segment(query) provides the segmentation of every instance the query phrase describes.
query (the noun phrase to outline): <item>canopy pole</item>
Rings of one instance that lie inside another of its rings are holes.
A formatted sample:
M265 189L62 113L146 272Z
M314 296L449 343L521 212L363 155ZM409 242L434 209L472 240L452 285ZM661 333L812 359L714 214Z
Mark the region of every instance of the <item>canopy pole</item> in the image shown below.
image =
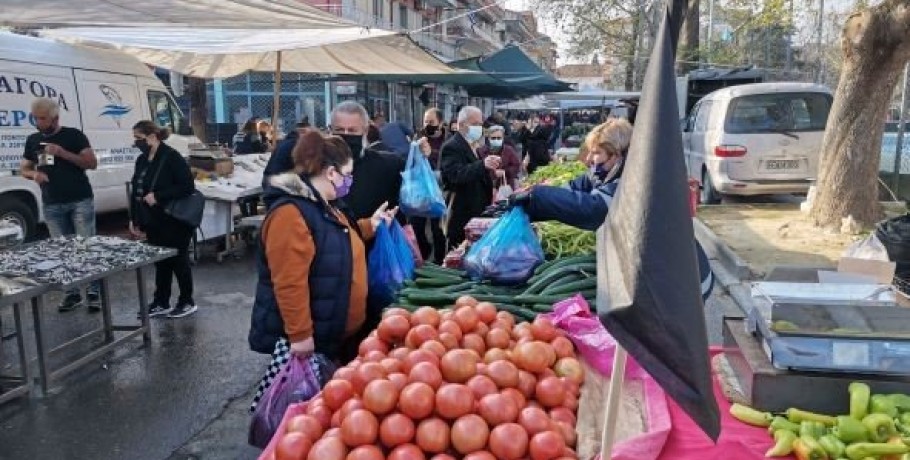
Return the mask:
M617 344L615 351L608 396L607 399L601 443L601 460L610 460L614 446L616 427L620 414L620 403L622 398L622 394L627 356L626 350Z
M271 124L276 131L279 129L278 122L280 110L280 99L282 80L281 70L282 58L282 51L276 51L276 65L274 82L273 109Z

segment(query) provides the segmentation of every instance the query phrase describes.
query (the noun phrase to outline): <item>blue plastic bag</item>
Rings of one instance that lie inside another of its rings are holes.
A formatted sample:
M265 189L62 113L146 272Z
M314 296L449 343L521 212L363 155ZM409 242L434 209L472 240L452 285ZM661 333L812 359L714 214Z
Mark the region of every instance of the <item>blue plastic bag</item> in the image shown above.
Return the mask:
M399 224L393 221L390 225L381 224L376 230L373 247L369 254L368 261L368 286L370 295L379 301L389 304L394 300L398 290L402 287L405 281L412 278L414 273L414 262L403 231Z
M248 434L248 444L264 449L276 432L288 407L292 404L308 401L317 395L321 390L323 386L334 372L334 365L322 354L313 354L307 357L291 356L287 364L277 375L258 403L251 422Z
M418 143L412 143L405 169L402 173L402 183L399 200L400 209L405 215L432 218L440 218L446 214L446 204L434 172L428 161L420 150Z
M544 261L544 253L527 215L521 207L515 207L500 218L469 250L462 264L470 277L476 280L488 280L498 284L510 285L524 283L533 275L534 269Z

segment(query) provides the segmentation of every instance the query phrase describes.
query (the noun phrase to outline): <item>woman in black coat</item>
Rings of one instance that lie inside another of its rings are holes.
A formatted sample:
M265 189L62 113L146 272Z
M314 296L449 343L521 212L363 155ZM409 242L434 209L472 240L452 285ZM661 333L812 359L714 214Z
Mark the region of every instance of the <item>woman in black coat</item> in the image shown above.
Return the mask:
M166 128L161 128L151 121L143 120L133 126L134 144L142 153L137 159L131 184L132 195L130 200L131 218L129 226L130 233L136 237L146 237L148 244L176 249L179 253L173 257L156 263L156 289L148 311L150 316L167 316L173 318L185 317L195 312L197 308L193 299L193 282L188 251L194 229L164 212L164 206L170 201L190 196L194 191L194 179L187 163L179 152L162 142L170 135ZM177 278L180 293L175 307L170 307L172 276Z

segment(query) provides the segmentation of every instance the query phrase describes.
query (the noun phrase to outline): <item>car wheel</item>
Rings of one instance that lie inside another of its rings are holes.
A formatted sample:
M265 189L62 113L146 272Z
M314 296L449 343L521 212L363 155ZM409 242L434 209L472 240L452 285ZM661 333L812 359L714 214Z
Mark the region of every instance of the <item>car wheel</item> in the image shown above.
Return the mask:
M701 194L701 203L706 204L720 204L721 200L721 196L714 187L709 172L706 170L703 171L701 181L702 181Z
M15 198L5 198L3 203L0 203L0 227L13 226L19 229L16 235L5 238L0 235L0 249L15 247L33 238L36 232L37 222L33 211L27 204Z

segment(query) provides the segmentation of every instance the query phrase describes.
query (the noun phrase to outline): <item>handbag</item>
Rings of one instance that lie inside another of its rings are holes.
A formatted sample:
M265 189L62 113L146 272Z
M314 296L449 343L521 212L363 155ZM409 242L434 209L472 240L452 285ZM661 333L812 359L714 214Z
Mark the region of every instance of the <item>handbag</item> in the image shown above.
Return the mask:
M203 194L194 188L191 194L184 197L174 199L163 205L162 206L164 212L175 219L188 226L194 229L198 228L202 221L205 204L205 198ZM149 190L153 191L164 163L164 157L160 158L158 167L150 185Z

